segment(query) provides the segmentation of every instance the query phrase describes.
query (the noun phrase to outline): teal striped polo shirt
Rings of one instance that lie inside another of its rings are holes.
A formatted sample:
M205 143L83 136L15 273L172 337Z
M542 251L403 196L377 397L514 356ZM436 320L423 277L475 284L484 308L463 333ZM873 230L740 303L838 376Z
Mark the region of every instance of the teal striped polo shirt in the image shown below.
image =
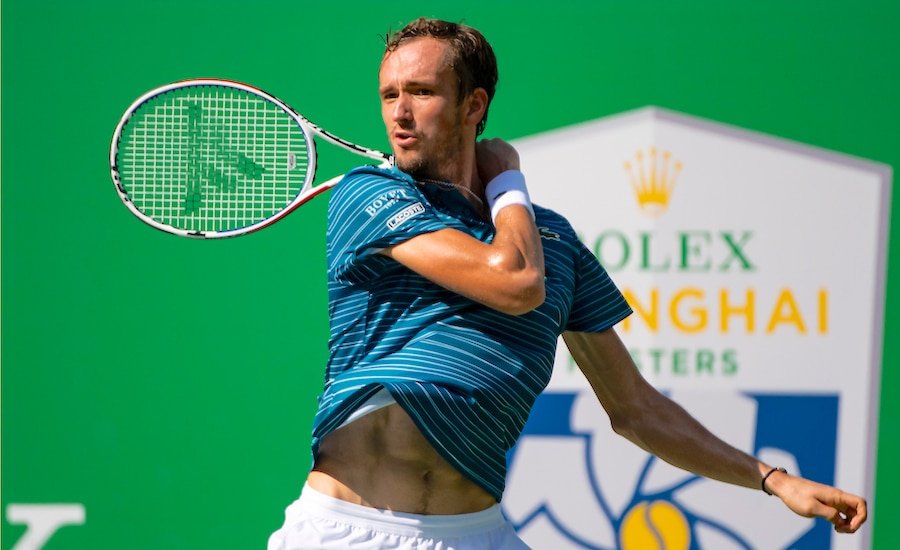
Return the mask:
M620 292L565 219L549 209L534 207L545 255L546 301L533 311L518 317L501 313L437 285L378 252L420 234L453 227L489 244L495 232L492 223L482 220L458 191L447 184L417 182L396 168L361 167L350 172L332 192L328 209L327 251L330 328L329 359L313 429L313 456L321 440L342 424L353 411L383 387L410 416L426 438L449 463L500 501L505 484L506 454L518 438L536 398L549 381L559 335L564 331L599 332L610 328L632 312Z

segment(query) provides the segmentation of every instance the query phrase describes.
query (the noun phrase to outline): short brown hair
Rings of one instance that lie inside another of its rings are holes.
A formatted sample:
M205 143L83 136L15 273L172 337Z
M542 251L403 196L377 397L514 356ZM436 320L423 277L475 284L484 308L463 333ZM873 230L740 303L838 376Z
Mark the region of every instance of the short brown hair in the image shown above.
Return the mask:
M430 37L446 41L450 47L450 64L458 78L458 101L460 102L477 88L482 88L487 92L488 100L484 115L476 130L476 135L481 135L486 125L489 105L494 96L498 79L498 72L496 58L492 48L485 38L478 30L463 24L421 17L411 22L399 31L387 35L386 42L385 55L391 53L405 43L419 37Z

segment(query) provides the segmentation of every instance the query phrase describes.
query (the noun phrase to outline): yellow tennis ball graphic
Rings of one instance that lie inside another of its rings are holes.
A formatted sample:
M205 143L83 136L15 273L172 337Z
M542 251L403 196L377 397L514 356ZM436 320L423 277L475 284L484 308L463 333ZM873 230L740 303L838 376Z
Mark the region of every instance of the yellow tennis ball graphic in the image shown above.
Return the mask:
M688 523L683 514L671 502L661 501L641 502L628 511L621 525L619 533L620 545L623 550L687 550L690 546L691 535Z

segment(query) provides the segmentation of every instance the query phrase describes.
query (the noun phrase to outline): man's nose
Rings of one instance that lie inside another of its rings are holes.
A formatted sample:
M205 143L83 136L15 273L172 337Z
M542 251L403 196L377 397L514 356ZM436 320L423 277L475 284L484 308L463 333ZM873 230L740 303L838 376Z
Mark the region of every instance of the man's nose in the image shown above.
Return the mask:
M392 111L392 119L396 122L411 120L412 116L410 108L409 99L407 95L401 93L395 100Z

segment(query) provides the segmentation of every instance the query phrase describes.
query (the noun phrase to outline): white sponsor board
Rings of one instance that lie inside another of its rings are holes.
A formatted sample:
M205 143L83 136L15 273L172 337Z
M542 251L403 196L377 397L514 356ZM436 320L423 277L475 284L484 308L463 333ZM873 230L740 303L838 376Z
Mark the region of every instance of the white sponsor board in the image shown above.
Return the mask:
M626 295L636 312L617 328L646 379L671 396L726 441L775 465L854 492L872 496L881 356L884 280L891 172L886 166L654 108L645 109L554 131L516 142L533 200L565 215ZM537 548L867 548L869 526L854 537L834 536L826 523L798 517L762 493L697 478L654 459L612 433L603 413L561 341L554 374L512 456L503 509L525 540Z

